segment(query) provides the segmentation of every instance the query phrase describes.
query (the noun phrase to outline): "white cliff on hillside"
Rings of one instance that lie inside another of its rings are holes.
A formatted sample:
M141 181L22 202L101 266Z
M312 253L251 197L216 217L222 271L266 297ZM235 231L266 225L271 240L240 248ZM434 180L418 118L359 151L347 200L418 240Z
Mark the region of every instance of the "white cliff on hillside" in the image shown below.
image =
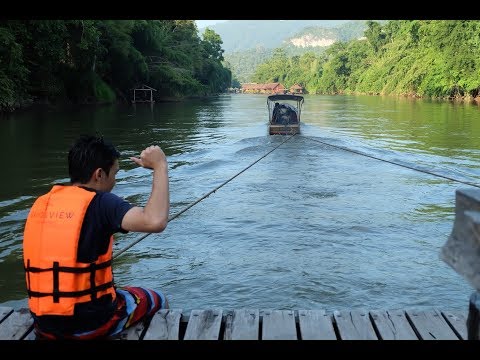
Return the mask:
M289 39L289 42L295 46L304 48L307 47L326 47L331 45L337 40L330 38L318 37L314 35L308 34L302 35L304 36Z

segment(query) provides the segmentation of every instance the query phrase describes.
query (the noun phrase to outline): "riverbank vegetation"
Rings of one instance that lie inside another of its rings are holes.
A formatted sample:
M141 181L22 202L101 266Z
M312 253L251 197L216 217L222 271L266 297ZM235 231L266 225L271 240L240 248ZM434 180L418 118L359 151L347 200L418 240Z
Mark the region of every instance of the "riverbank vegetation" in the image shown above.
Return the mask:
M208 27L200 36L194 20L5 20L0 25L0 111L10 111L36 103L55 103L92 104L130 101L135 87L145 84L157 90L154 95L158 100L217 94L241 85L223 55L222 38ZM242 58L243 66L256 70L248 82L280 82L287 88L299 83L311 94L356 94L391 95L469 100L480 99L480 20L393 20L384 22L368 21L363 37L348 41L338 41L320 51L309 51L293 55L285 46L270 50L262 57L257 51L252 51L252 59Z
M413 97L470 100L479 99L480 81L480 21L468 20L393 20L382 24L369 20L363 38L346 42L337 42L330 46L320 55L310 52L295 56L287 56L285 49L277 48L270 59L258 66L251 80L258 83L281 82L287 88L296 83L301 84L311 94L361 94L409 96Z
M207 29L200 38L194 20L4 20L0 25L0 100L0 111L10 111L36 103L72 103L79 104L130 101L134 87L145 84L156 89L155 97L161 98L172 98L209 95L223 92L231 85L231 71L222 65L223 53L221 37L212 30Z

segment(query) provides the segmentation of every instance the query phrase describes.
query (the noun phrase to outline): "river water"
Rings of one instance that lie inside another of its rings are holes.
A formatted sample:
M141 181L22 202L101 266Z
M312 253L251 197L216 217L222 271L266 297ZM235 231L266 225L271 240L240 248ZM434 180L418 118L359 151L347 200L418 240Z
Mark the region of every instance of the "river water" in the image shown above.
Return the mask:
M47 191L55 183L68 181L67 152L72 141L81 133L100 133L114 142L122 154L114 192L132 202L144 206L150 193L151 171L135 166L127 157L139 154L147 145L158 144L164 149L169 163L171 220L163 233L149 235L127 250L122 251L144 234L132 233L116 236L114 265L116 285L137 285L160 289L168 296L172 307L185 310L210 308L305 309L323 309L327 310L424 308L467 309L472 286L439 258L439 251L453 229L455 189L472 187L466 183L480 184L480 117L477 105L369 96L305 96L300 134L295 136L268 135L266 99L264 95L231 94L205 100L171 103L34 110L19 112L0 119L0 157L3 167L0 197L0 305L25 306L26 298L21 248L24 222L35 197Z

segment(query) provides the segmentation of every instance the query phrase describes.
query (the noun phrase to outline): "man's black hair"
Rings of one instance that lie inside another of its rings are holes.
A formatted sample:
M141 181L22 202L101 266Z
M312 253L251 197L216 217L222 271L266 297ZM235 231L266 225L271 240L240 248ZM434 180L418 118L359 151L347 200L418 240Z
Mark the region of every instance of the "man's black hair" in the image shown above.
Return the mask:
M75 142L69 151L68 156L68 169L71 183L76 183L78 182L84 184L88 182L94 172L98 168L102 168L108 176L108 174L116 159L120 158L120 152L109 142L102 137L104 136L81 135Z

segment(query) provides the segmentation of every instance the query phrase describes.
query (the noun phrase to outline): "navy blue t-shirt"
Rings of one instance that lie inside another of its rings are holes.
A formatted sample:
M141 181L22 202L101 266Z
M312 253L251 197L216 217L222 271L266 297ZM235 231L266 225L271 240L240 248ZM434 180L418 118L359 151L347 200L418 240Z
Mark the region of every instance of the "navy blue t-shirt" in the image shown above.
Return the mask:
M121 223L124 216L133 206L133 205L116 195L109 192L98 191L84 187L84 189L97 192L87 209L81 231L79 242L77 257L77 261L88 263L95 261L99 256L105 254L108 249L109 241L111 235L118 232L127 233L121 227ZM95 301L76 305L73 316L45 315L36 317L36 321L40 328L46 331L59 334L72 333L96 329L110 319L115 309L115 305L110 294L101 297Z
M99 256L104 254L108 249L109 239L112 234L119 232L126 233L121 227L121 223L124 215L134 206L116 195L108 192L97 191L84 187L84 189L97 192L87 209L81 231L77 257L77 261L88 263L95 261Z

